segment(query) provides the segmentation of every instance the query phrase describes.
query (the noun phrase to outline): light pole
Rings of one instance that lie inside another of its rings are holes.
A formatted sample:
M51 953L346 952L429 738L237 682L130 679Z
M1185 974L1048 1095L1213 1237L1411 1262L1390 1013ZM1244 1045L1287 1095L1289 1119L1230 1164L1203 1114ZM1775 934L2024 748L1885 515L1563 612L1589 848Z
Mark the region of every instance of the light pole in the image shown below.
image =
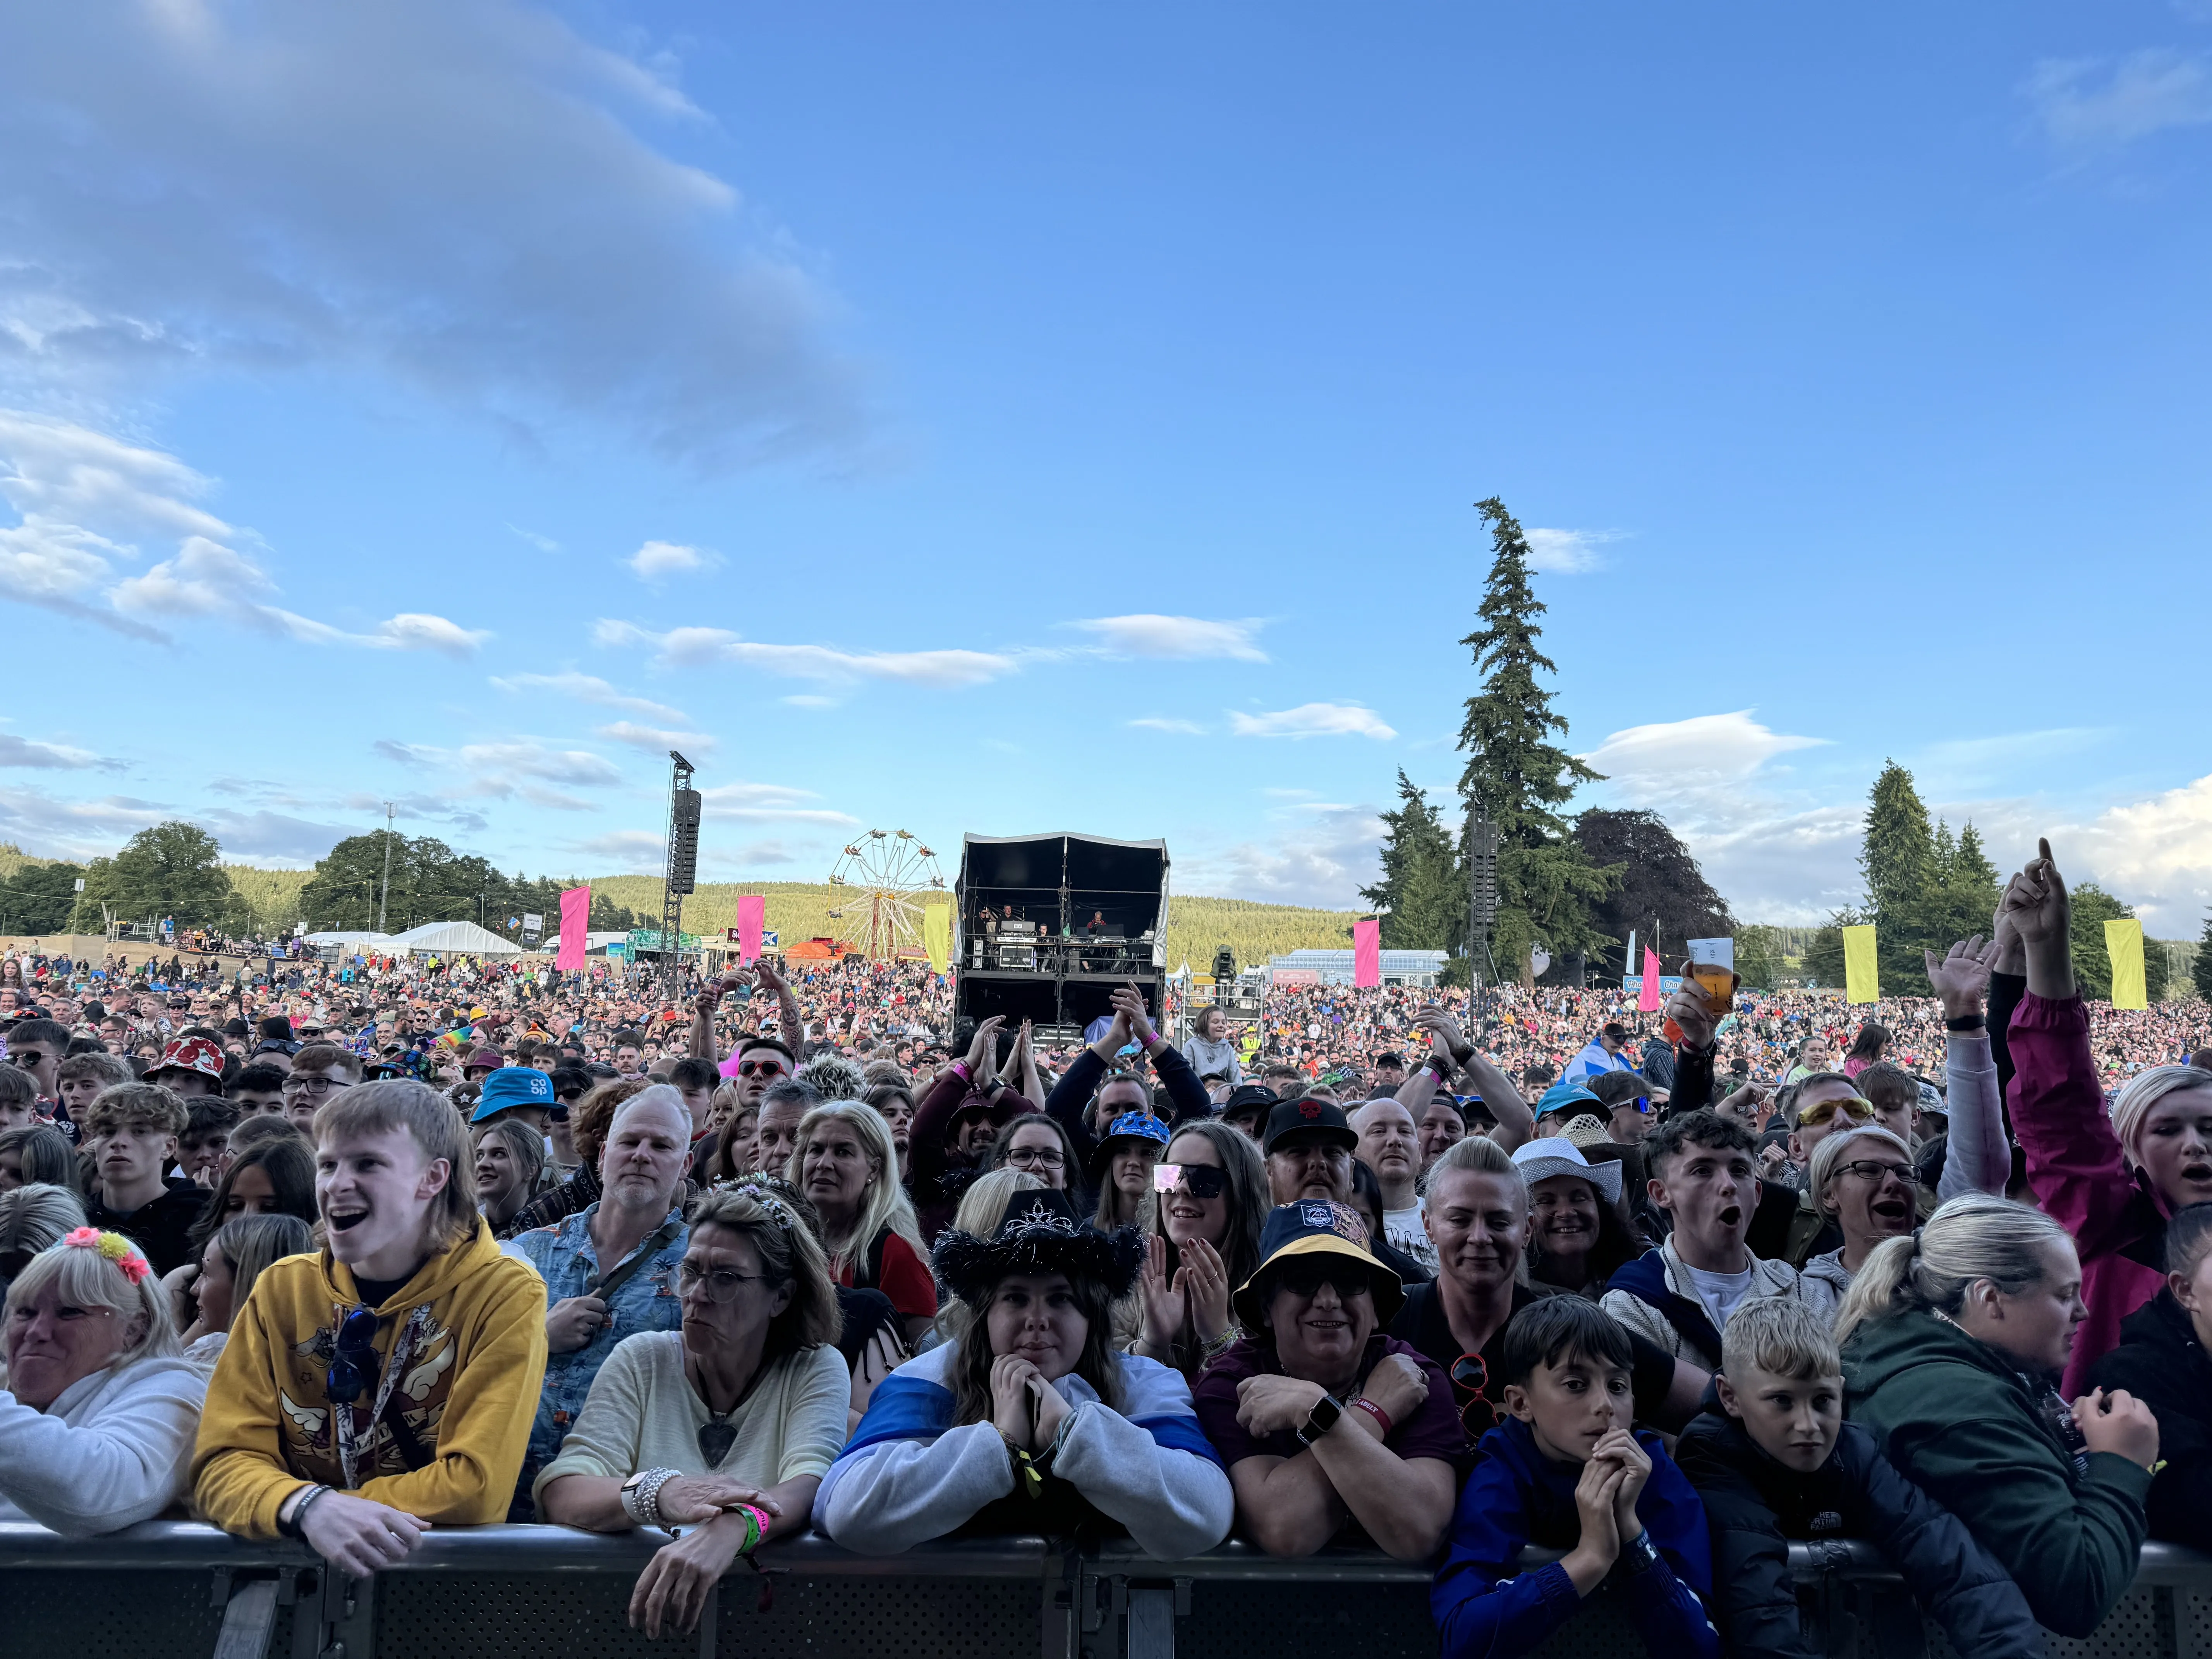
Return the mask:
M388 801L385 804L387 818L387 830L384 850L382 886L380 899L378 930L380 933L386 931L388 899L389 877L392 835L392 823L396 811L394 804Z

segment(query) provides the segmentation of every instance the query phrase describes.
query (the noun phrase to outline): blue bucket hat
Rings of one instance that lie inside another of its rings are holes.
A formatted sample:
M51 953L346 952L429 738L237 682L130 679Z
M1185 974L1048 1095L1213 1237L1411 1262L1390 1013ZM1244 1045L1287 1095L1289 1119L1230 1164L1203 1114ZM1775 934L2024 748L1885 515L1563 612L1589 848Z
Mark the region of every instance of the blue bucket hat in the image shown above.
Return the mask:
M471 1118L471 1124L483 1122L505 1110L520 1107L551 1109L556 1105L551 1076L533 1067L502 1066L490 1072L484 1079L478 1103Z
M1097 1181L1112 1155L1116 1140L1129 1139L1150 1142L1164 1149L1171 1138L1167 1126L1146 1112L1132 1111L1114 1118L1089 1159L1089 1176L1093 1182Z

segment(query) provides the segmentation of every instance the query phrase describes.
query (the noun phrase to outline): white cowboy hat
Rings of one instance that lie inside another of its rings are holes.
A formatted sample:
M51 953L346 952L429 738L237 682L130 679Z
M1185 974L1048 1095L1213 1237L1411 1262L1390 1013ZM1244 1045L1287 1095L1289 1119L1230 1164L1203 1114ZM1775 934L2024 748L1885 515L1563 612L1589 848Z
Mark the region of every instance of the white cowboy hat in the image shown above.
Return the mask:
M1511 1155L1531 1188L1544 1179L1569 1174L1587 1180L1608 1203L1619 1200L1621 1189L1621 1167L1617 1162L1607 1161L1591 1164L1574 1143L1563 1138L1539 1138L1525 1143Z

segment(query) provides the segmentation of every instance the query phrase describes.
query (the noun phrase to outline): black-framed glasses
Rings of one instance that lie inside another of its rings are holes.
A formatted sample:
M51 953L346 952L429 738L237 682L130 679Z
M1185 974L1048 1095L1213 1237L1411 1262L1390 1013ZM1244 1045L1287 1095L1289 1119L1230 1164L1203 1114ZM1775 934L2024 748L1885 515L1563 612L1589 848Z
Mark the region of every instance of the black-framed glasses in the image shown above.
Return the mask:
M288 1075L280 1085L280 1093L321 1095L348 1085L345 1079L328 1077L300 1076Z
M7 1057L9 1063L26 1068L37 1066L41 1064L46 1057L36 1049L24 1050L11 1049Z
M334 1404L351 1406L374 1386L381 1366L373 1344L379 1323L377 1316L364 1305L346 1313L337 1329L334 1357L326 1374L326 1395Z
M1170 1193L1179 1188L1202 1200L1218 1198L1224 1193L1227 1185L1225 1171L1218 1166L1161 1164L1155 1166L1156 1182L1165 1180L1158 1189Z
M1006 1160L1007 1164L1017 1168L1060 1169L1065 1165L1065 1154L1058 1147L1013 1147L1007 1152Z
M1877 1183L1891 1175L1909 1186L1915 1181L1916 1172L1911 1165L1901 1163L1886 1163L1865 1158L1836 1165L1834 1174L1847 1174L1870 1183Z
M678 1263L676 1278L679 1296L687 1296L698 1289L712 1304L725 1305L733 1301L744 1285L763 1281L766 1276L739 1273L731 1269L701 1269L687 1261Z

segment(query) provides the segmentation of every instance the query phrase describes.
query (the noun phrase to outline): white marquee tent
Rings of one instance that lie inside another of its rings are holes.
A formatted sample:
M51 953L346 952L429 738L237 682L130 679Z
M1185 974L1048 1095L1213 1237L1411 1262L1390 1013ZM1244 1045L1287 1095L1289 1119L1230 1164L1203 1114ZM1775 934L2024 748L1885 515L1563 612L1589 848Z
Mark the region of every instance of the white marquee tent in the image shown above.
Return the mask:
M520 942L507 939L472 922L464 921L423 924L392 937L386 948L395 952L447 956L506 956L524 954Z

